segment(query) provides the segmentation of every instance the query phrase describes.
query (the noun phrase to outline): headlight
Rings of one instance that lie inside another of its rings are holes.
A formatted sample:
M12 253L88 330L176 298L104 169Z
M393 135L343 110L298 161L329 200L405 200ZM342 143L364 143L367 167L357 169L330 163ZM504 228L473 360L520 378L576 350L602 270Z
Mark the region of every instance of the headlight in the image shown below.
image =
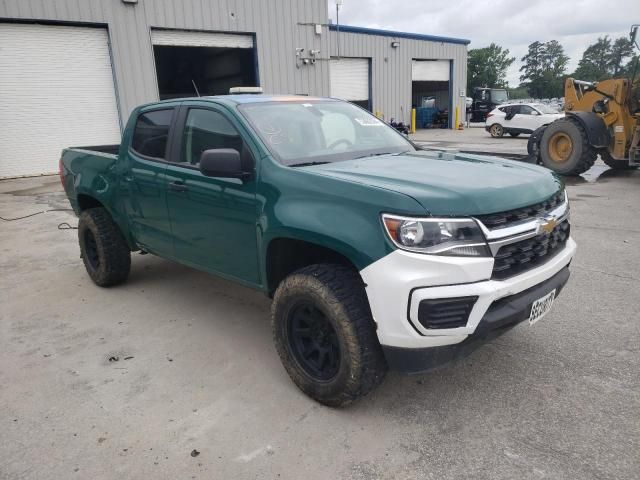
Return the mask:
M381 217L387 233L395 245L402 249L415 252L437 255L482 257L491 255L484 236L476 221L471 219L435 218L419 218L403 217L385 214Z

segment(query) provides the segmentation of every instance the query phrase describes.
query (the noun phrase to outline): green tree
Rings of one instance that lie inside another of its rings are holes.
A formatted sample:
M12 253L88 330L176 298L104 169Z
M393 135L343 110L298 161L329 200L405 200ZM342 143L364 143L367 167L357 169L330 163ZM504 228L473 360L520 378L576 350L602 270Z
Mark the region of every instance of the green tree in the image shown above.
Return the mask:
M612 44L608 36L603 37L599 37L596 43L589 45L583 55L573 76L581 80L590 81L596 81L611 78L610 69Z
M535 98L546 98L562 96L563 90L564 79L569 58L564 52L562 45L554 39L548 42L543 42L535 41L529 45L527 54L521 60L523 64L520 69L522 73L520 77L523 86L527 88L529 95Z
M624 37L621 37L615 40L611 48L610 63L610 68L611 68L613 77L617 77L624 74L627 66L624 63L625 59L633 57L634 51L634 46L632 41Z
M612 41L608 36L598 38L596 42L588 46L583 55L573 76L581 80L590 81L598 81L610 78L631 75L633 67L633 58L634 50L632 42L623 36Z
M636 76L640 76L640 55L634 55L627 63L621 72L621 76L630 78L634 76L635 73Z
M508 84L506 77L507 70L511 64L515 61L515 57L509 57L509 50L504 48L492 42L488 47L468 50L467 90L470 91L475 87L506 87Z
M515 88L508 88L508 90L509 98L513 100L518 99L524 99L529 98L529 94L526 88L524 87L517 87Z
M544 97L559 97L563 95L564 89L564 80L569 59L560 43L555 40L552 40L546 43L543 54L543 64L544 70L543 75L545 88L546 88Z
M522 72L520 79L523 85L528 87L534 81L542 77L542 56L544 47L544 43L536 41L529 45L527 54L520 59L524 63L520 68L520 72ZM530 95L535 96L531 91L530 89Z

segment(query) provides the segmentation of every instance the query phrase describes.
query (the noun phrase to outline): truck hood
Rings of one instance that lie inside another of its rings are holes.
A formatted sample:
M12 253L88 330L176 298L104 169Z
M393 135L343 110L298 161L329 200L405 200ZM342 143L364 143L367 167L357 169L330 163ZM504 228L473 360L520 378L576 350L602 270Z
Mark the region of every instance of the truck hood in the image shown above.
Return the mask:
M398 192L414 198L431 215L462 216L494 213L518 208L541 202L557 192L562 185L561 180L548 169L531 164L477 155L431 151L419 151L403 154L391 154L306 167L318 174L348 181L355 182Z

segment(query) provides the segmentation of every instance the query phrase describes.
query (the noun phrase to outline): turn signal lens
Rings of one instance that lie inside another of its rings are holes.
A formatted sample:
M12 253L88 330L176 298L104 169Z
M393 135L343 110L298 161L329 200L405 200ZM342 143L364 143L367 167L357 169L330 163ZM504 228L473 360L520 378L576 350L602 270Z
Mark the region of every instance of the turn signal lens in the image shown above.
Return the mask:
M398 239L398 230L402 222L401 220L391 217L383 216L383 221L385 225L387 231L390 236L395 243Z

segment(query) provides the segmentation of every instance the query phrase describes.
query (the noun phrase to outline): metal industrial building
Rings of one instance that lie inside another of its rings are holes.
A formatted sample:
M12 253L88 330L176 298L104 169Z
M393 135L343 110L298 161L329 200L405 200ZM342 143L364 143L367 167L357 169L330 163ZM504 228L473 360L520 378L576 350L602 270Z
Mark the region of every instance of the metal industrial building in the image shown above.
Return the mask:
M466 76L467 40L331 25L327 23L328 0L4 0L0 4L0 177L55 173L60 150L65 146L117 143L129 113L136 105L166 98L227 93L231 86L261 86L265 92L339 97L359 104L383 118L409 121L411 107L428 102L448 112L448 126L452 128L456 109L464 113Z

